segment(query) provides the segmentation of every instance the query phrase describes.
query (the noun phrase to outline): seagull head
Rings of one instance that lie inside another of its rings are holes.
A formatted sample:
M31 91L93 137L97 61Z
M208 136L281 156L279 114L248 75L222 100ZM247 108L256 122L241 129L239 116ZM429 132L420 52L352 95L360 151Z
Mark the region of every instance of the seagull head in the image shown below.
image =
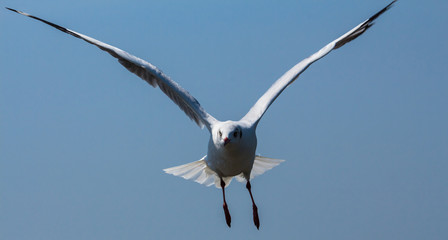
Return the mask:
M227 148L228 147L235 144L239 143L243 136L242 128L238 125L233 122L229 121L221 124L217 126L213 130L213 138L215 145L223 146Z

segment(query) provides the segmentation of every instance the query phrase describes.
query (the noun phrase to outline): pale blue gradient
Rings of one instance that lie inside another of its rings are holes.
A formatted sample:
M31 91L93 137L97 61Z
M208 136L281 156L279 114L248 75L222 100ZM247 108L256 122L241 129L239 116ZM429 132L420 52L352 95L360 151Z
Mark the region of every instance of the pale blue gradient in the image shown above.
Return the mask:
M98 0L60 1L1 0L0 24L0 239L249 239L448 239L448 64L447 1L399 1L364 35L315 63L276 100L260 123L258 130L258 154L287 161L252 181L252 189L259 208L261 224L259 232L253 225L250 197L243 185L233 181L227 191L227 199L232 217L232 229L226 227L220 189L206 187L163 173L162 169L198 160L206 153L209 132L200 129L162 93L130 73L106 53L80 40L33 20L8 11L2 7L16 8L119 47L156 65L195 96L207 111L220 120L241 118L270 85L288 69L387 5L388 1L214 1L114 1Z

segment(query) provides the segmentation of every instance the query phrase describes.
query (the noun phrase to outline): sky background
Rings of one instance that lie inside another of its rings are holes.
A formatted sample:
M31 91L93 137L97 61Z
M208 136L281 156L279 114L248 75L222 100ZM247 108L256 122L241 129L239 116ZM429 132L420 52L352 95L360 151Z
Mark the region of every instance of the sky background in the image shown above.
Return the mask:
M209 135L207 130L201 130L161 92L130 73L107 54L84 42L36 21L5 10L6 6L30 13L123 49L156 65L196 97L205 109L219 120L239 120L273 82L292 66L383 8L389 1L362 1L350 0L328 1L169 1L97 0L59 1L0 0L0 188L0 239L238 239L401 239L448 239L448 67L447 63L448 49L448 1L398 1L367 33L315 63L277 99L259 124L257 154L287 161L252 181L252 189L259 208L261 226L258 232L253 224L251 202L244 185L234 181L227 189L227 199L232 217L232 229L226 227L220 190L165 174L162 169L198 160L206 154Z

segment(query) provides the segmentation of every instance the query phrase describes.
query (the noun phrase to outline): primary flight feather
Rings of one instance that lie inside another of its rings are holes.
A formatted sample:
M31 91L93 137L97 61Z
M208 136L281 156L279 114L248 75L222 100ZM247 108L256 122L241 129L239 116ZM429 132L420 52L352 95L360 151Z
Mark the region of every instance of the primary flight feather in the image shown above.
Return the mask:
M205 111L199 103L191 94L153 65L120 49L102 42L90 37L18 10L7 8L9 10L40 21L57 29L94 45L118 59L119 63L154 87L158 87L191 119L201 128L205 126L210 132L207 155L198 161L175 167L164 169L164 172L195 181L208 186L213 185L222 189L223 199L223 206L226 222L230 228L231 218L225 198L225 187L229 184L233 177L242 182L246 181L246 186L251 198L253 209L253 222L259 228L258 210L251 191L251 179L280 164L283 160L262 157L255 154L257 144L256 129L260 120L270 106L281 93L296 80L298 76L312 64L332 51L355 39L371 27L376 19L393 5L397 1L395 0L381 10L343 35L328 44L314 54L298 63L277 80L261 97L240 121L219 121Z

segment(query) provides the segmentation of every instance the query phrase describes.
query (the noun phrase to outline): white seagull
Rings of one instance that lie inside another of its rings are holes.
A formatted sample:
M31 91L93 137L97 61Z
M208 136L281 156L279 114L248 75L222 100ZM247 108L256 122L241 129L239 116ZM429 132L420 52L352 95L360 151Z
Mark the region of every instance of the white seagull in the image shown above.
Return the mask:
M198 161L175 167L164 169L166 173L192 180L208 186L214 185L222 189L223 199L223 207L227 225L231 227L231 218L225 198L225 188L234 176L240 182L245 181L253 204L253 221L258 230L260 225L257 208L251 190L250 180L281 163L283 160L268 158L255 155L257 145L256 130L258 123L269 107L282 92L295 81L297 77L313 63L326 55L331 51L340 47L358 37L374 24L374 20L390 8L396 0L394 0L381 10L343 35L328 44L314 54L298 63L277 80L255 104L243 118L238 121L219 121L204 110L196 99L187 91L153 65L120 49L87 36L23 12L9 8L7 9L42 22L71 35L94 45L118 59L119 63L154 87L158 87L191 119L201 128L206 127L210 133L207 155Z

